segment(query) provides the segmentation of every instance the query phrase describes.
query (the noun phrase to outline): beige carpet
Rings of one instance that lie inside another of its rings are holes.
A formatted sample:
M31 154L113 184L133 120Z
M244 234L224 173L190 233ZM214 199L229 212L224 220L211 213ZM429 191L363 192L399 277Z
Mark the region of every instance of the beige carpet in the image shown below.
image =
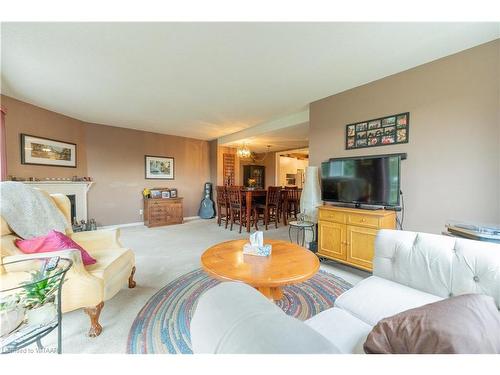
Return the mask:
M112 299L106 302L100 320L103 327L103 333L98 338L90 338L86 336L89 325L88 317L80 309L63 315L63 353L125 353L128 332L138 312L152 295L172 280L188 272L200 267L199 259L205 249L221 241L247 237L246 233L238 234L237 230L230 231L216 225L215 220L193 220L180 225L148 229L143 226L121 228L121 242L135 251L137 271L136 275L137 287L133 289L125 288ZM354 284L369 275L367 273L330 262L322 265L322 268L335 274ZM281 226L277 229L273 228L264 232L265 238L281 239L288 240L288 227ZM42 341L47 348L55 347L56 335L52 334Z

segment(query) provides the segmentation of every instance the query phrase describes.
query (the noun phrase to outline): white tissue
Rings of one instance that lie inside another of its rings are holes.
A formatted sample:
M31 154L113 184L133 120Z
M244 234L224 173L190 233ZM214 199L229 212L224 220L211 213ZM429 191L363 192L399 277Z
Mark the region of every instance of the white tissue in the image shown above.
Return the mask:
M250 243L245 243L243 250L243 254L251 255L264 256L270 256L272 248L270 244L264 245L263 238L263 231L257 231L250 235Z

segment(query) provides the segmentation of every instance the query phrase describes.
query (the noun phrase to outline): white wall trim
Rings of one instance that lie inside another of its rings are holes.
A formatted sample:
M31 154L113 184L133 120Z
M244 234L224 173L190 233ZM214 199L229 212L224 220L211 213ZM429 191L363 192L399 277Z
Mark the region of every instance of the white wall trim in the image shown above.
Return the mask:
M124 227L139 226L143 226L145 222L141 221L139 222L127 223L121 224L102 226L98 227L98 229L118 229ZM200 216L191 216L189 217L185 217L183 222L190 221L201 219Z

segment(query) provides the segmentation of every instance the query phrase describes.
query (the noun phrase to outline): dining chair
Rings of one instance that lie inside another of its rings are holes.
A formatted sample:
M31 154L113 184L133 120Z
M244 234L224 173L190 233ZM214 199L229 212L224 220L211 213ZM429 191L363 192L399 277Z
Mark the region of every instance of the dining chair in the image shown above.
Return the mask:
M225 223L225 229L227 229L229 222L230 215L230 211L227 191L225 186L216 186L217 198L217 209L218 217L217 222L220 227L223 220Z
M262 212L265 227L267 231L268 228L268 224L273 221L274 221L276 229L278 228L279 214L279 209L281 194L281 187L277 186L270 186L267 191L265 203L263 204L256 204L254 207L254 217L257 223Z
M242 227L244 225L246 225L246 220L252 220L257 231L257 223L253 215L253 209L252 212L252 217L248 218L246 216L246 206L245 199L243 199L243 186L227 186L227 192L229 201L230 213L230 221L231 219L230 230L232 231L234 222L235 223L239 224L239 233L241 233Z
M295 219L297 219L297 215L300 211L300 200L301 190L299 190L297 186L293 186L291 187L286 187L285 189L287 193L286 196L286 201L287 217L291 217L293 215Z

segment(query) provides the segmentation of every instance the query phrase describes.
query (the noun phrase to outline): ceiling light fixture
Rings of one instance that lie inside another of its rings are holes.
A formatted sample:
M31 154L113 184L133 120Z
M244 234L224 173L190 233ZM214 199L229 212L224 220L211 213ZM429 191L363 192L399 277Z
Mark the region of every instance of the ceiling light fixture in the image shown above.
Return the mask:
M242 145L238 147L237 152L238 157L241 158L245 159L250 158L252 154L248 147L247 147L245 143L242 144Z

